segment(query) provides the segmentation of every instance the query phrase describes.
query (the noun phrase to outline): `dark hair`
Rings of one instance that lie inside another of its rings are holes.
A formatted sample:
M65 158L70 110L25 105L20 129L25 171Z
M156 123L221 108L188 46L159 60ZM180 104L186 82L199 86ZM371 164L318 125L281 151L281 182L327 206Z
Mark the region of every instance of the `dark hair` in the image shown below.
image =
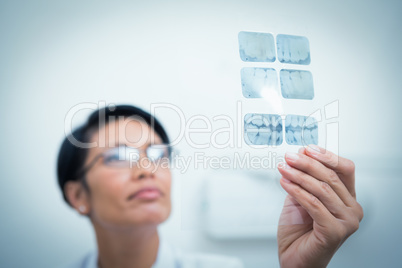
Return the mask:
M77 175L84 165L87 155L89 149L70 143L72 139L82 143L88 143L94 133L109 122L110 118L125 118L134 116L143 120L159 135L163 142L163 143L170 144L169 139L164 129L158 120L152 115L137 107L130 105L118 105L97 110L92 113L84 124L76 129L70 134L66 136L62 144L58 155L57 166L57 171L58 183L63 194L64 200L69 204L64 191L65 184L69 181L77 181L83 178Z

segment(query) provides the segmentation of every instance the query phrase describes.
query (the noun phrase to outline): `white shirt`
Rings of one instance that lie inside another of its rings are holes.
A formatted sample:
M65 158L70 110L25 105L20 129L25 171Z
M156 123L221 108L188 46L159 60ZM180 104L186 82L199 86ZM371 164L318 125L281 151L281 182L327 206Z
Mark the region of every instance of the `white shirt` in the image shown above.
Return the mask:
M160 240L156 261L151 268L216 268L244 268L243 264L240 259L233 257L211 254L189 253L185 253L181 250L174 247L162 240ZM75 262L65 267L66 268L98 268L97 263L98 255L97 251L93 251Z

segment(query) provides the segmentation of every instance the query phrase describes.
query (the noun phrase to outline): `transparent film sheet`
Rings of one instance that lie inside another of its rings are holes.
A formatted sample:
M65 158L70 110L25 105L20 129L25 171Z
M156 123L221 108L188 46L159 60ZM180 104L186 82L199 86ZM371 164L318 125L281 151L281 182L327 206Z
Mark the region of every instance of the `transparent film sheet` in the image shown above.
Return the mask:
M241 60L247 62L274 62L276 58L275 51L275 46L273 34L265 33L248 32L242 31L238 33L239 45L239 49Z
M277 48L278 60L282 63L305 65L309 65L311 61L310 58L310 53L309 42L307 38L302 36L298 36L278 34L277 37Z
M220 174L210 181L206 196L210 203L206 206L207 216L206 224L208 233L215 238L243 238L276 236L277 228L288 228L292 225L313 223L306 210L287 194L280 184L281 175L277 169L277 163L284 161L285 148L294 145L318 144L318 129L317 122L314 118L298 115L290 115L285 118L278 114L248 113L244 117L244 142L251 147L243 154L254 159L250 162L260 162L256 158L262 163L270 163L269 167L258 167L234 169L232 174ZM283 98L288 99L313 100L314 96L314 91L312 74L308 71L287 69L277 70L272 68L252 67L241 68L242 95L246 98L263 98L267 99L272 91L281 92ZM285 64L309 65L311 61L309 43L308 39L302 36L282 35L277 35L276 41L270 33L240 32L238 36L240 59L245 62L272 62L278 61ZM228 184L232 185L228 191ZM286 139L286 145L282 139ZM227 217L221 217L224 213Z
M311 144L318 145L318 124L315 118L311 117L296 115L287 115L285 119L285 139L287 144L294 145L301 145L305 146Z
M247 144L252 145L275 145L273 146L281 145L283 141L283 133L282 120L279 115L271 114L258 114L250 113L245 115L244 120L244 139Z
M314 97L314 93L313 80L311 72L307 71L297 70L290 70L284 69L280 71L280 79L282 96L287 99L299 99L312 100Z
M216 239L250 239L275 238L277 234L277 228L283 204L287 193L284 190L279 183L280 175L275 173L273 169L253 170L238 167L237 169L227 170L217 170L205 175L205 203L203 207L205 214L205 221L202 227L210 236Z
M201 188L203 192L203 220L200 226L208 235L216 239L247 239L276 238L278 226L287 226L311 223L312 221L308 213L293 199L289 197L287 193L280 184L281 175L272 169L252 169L239 168L231 170L218 170L204 174L204 187ZM271 150L266 150L267 155Z
M278 91L278 81L277 74L275 70L271 68L260 68L246 67L241 69L241 73L242 93L245 98L261 98L268 94L271 90Z

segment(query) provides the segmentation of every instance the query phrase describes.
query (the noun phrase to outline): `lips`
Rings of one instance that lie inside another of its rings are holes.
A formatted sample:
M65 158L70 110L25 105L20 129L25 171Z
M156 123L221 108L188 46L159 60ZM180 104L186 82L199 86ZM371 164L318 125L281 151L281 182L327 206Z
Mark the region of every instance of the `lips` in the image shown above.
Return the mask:
M154 187L145 187L143 188L131 195L130 195L128 199L130 200L134 199L145 200L153 200L158 198L162 196L162 194L160 190L158 188Z

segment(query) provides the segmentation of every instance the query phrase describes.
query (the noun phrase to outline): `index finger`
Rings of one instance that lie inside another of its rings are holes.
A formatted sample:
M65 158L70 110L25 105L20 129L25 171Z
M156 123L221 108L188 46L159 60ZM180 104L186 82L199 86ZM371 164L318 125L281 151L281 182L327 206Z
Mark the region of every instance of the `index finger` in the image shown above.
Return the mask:
M327 167L335 171L353 197L356 198L355 185L355 166L354 162L348 159L339 156L321 147L311 144L303 148L300 148L299 152L307 155L320 162Z

